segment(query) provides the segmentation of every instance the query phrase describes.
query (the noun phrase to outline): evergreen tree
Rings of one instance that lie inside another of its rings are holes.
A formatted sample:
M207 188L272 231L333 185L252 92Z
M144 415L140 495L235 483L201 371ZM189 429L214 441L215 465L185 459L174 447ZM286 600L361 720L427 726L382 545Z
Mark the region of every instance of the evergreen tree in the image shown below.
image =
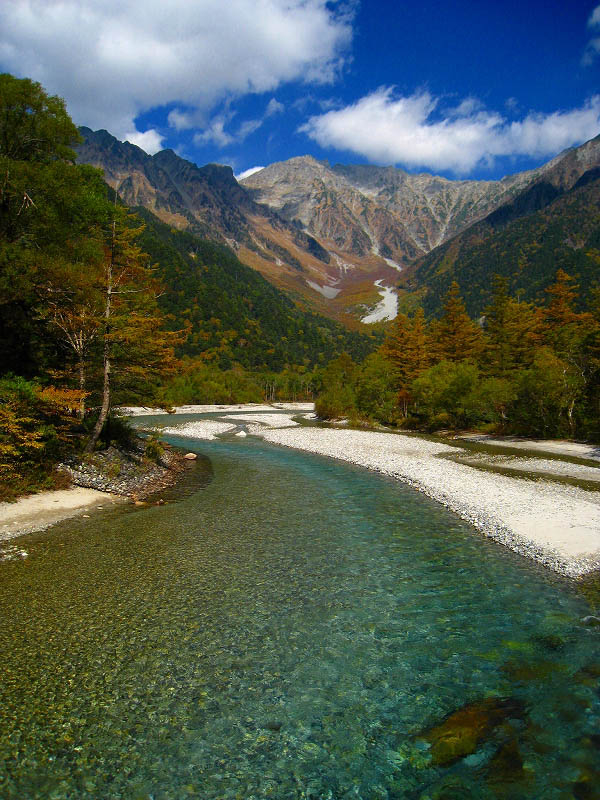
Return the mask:
M471 320L466 311L464 303L461 297L458 284L455 280L451 285L444 302L444 314L438 322L430 327L432 340L431 347L435 360L459 361L468 360L477 360L483 350L483 339L482 332L479 326Z
M540 346L542 337L542 328L541 313L530 304L518 302L509 296L507 289L508 281L504 276L494 275L493 280L494 293L492 303L485 310L485 350L483 358L487 373L497 377L506 377L520 367L529 365L533 360L536 348Z
M163 330L163 319L156 302L159 287L148 264L148 258L135 243L144 226L132 227L132 218L123 207L114 205L113 218L105 247L102 324L102 397L99 415L86 447L86 452L92 452L110 412L114 387L113 372L116 368L121 385L133 377L134 385L140 381L144 386L152 376L166 376L175 369L174 346L180 338L179 333Z

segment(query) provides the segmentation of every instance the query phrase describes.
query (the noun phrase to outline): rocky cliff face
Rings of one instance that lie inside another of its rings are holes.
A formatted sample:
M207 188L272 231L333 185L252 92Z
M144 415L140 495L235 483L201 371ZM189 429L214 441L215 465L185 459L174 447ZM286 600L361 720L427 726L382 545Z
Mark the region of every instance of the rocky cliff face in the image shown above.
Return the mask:
M304 156L271 165L238 183L230 168L214 164L199 168L167 149L151 157L134 145L120 142L105 131L82 130L85 141L78 149L79 161L103 168L107 180L129 205L143 205L172 226L228 243L243 262L254 268L301 304L352 325L371 313L385 288L394 287L401 272L468 228L482 221L496 229L544 207L568 190L590 169L600 165L600 137L563 153L537 170L515 174L498 181L454 181L428 174L411 174L397 168L362 165L334 165Z
M402 267L438 246L514 197L536 178L538 171L518 174L499 181L454 181L428 174L414 175L393 167L338 165L331 167L308 156L274 164L241 181L257 202L268 206L289 220L296 220L315 236L335 243L347 252L363 257L368 252L392 260Z

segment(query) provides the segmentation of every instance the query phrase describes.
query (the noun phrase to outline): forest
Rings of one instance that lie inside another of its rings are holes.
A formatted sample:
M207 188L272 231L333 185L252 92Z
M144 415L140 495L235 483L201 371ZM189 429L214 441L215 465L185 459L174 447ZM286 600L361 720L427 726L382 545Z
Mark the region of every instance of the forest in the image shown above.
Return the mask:
M442 316L428 320L420 307L411 316L400 313L383 345L358 365L347 354L329 363L323 378L323 390L317 401L317 412L324 418L346 417L355 421L367 420L408 429L431 431L465 429L534 437L564 437L600 441L600 291L597 286L590 291L586 311L579 310L577 280L558 267L555 283L546 290L546 302L541 305L519 301L509 295L506 276L493 276L493 298L476 322L467 314L458 284L454 281L444 299Z

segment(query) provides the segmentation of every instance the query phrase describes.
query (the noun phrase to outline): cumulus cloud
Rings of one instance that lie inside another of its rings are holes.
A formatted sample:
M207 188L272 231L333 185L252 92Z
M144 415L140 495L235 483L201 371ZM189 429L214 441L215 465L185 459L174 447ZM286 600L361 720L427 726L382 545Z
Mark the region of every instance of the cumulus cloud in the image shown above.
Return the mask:
M244 171L238 175L236 175L236 180L240 181L260 171L266 167L262 166L256 166L248 169Z
M194 135L193 140L195 144L199 145L211 142L221 147L225 147L233 143L240 143L262 126L266 119L282 111L285 107L273 97L268 104L262 117L243 121L235 131L226 131L224 127L229 126L236 115L235 111L231 110L230 105L226 103L226 110L212 118L209 123L202 123L203 129ZM192 127L201 123L199 117L195 122L191 122L188 115L174 111L169 114L169 122L178 130L187 127Z
M600 36L595 36L587 42L582 59L583 66L588 66L592 64L595 59L600 55ZM600 33L600 4L593 11L588 20L588 27L596 32Z
M132 134L135 118L144 111L163 105L177 104L186 110L171 111L169 118L172 125L182 130L225 98L270 91L287 82L324 83L332 81L341 68L352 33L351 20L340 4L335 6L325 0L226 0L106 0L100 3L95 0L4 0L0 5L0 62L4 69L39 80L50 92L64 96L74 121L94 127L107 127L121 139Z
M233 116L233 113L224 113L213 118L208 126L201 132L195 134L193 138L194 144L199 145L212 142L221 147L225 147L235 141L234 136L225 131L225 127L230 121Z
M164 138L154 129L150 129L142 133L136 131L125 134L124 140L136 145L149 154L153 155L162 149L162 145Z
M467 174L479 166L492 164L497 157L522 155L541 157L553 155L560 150L594 137L600 130L600 95L594 95L582 108L545 114L530 112L523 120L510 122L500 114L486 109L470 97L454 108L444 110L440 101L425 90L406 97L397 97L391 87L382 87L347 107L310 118L300 129L322 146L351 151L365 157L373 162L451 171L457 174Z

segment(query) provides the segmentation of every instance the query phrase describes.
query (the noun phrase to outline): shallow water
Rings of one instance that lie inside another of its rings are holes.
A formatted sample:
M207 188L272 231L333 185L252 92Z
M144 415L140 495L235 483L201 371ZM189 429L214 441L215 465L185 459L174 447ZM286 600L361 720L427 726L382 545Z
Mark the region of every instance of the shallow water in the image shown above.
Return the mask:
M588 798L597 793L600 720L600 633L580 622L591 610L574 585L486 539L437 504L392 480L334 461L271 446L252 438L184 444L206 455L196 490L165 506L106 509L19 541L30 557L0 564L0 642L4 667L0 690L0 798L188 798L216 799L377 798ZM461 742L455 757L440 756L440 738Z

